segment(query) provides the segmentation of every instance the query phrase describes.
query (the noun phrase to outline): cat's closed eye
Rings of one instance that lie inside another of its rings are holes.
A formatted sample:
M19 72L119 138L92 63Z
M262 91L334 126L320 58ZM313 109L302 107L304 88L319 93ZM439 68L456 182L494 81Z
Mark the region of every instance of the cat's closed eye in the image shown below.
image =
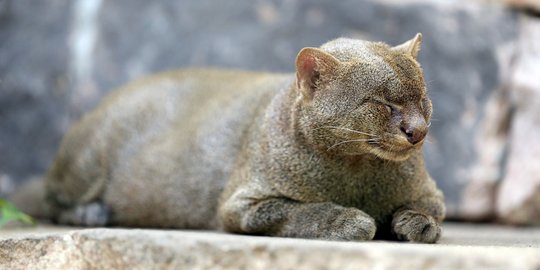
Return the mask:
M371 99L367 101L368 103L373 104L377 106L384 106L385 110L387 111L389 115L396 113L397 109L397 107L396 106L385 101Z
M387 104L385 104L385 106L389 114L393 114L395 112L395 108L391 105Z

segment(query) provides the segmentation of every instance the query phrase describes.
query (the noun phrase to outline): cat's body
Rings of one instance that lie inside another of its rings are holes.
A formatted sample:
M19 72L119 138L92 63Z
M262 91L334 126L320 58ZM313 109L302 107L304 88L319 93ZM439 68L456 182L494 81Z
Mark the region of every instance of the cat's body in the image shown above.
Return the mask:
M99 199L114 211L114 223L128 226L190 228L217 228L216 218L217 202L234 166L249 128L262 112L260 108L267 107L271 97L276 91L287 88L294 76L235 71L211 70L185 70L156 75L127 86L106 99L98 109L87 115L67 134L48 176L48 191L55 201L63 205L71 205L91 202ZM77 166L76 175L66 174L66 168Z
M177 71L154 76L127 86L111 95L93 112L84 117L66 136L46 180L47 193L53 209L52 214L60 222L91 225L113 224L123 226L216 229L242 233L341 240L372 239L376 229L381 236L393 235L406 240L433 242L440 237L440 223L444 215L442 196L425 170L420 146L427 130L432 107L426 95L421 70L414 59L420 42L418 36L402 46L391 48L383 44L342 39L327 43L320 49L305 48L297 57L297 76L234 71L198 70Z

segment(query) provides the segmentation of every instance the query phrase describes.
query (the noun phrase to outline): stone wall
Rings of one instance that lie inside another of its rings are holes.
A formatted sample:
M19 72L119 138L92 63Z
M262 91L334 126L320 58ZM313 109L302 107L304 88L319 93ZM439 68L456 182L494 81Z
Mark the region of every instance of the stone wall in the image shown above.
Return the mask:
M495 198L500 182L504 177L508 156L512 157L510 143L520 143L519 139L508 140L508 135L522 132L510 129L532 124L511 125L513 117L521 112L512 98L517 69L526 58L524 44L528 39L522 33L524 25L537 20L501 5L483 2L422 0L406 1L322 1L279 0L268 1L232 0L216 6L215 1L201 0L167 1L121 0L113 1L91 0L52 0L42 3L29 0L4 0L0 5L0 194L7 194L27 179L42 175L53 157L62 135L73 121L95 106L110 89L148 73L175 68L203 66L293 72L295 54L304 46L318 46L328 40L341 36L381 41L397 44L409 39L417 32L423 32L424 40L420 58L434 105L434 118L430 133L430 141L425 148L429 170L445 192L450 217L479 219L495 216ZM524 175L525 182L533 175ZM534 61L531 65L538 67L539 63Z

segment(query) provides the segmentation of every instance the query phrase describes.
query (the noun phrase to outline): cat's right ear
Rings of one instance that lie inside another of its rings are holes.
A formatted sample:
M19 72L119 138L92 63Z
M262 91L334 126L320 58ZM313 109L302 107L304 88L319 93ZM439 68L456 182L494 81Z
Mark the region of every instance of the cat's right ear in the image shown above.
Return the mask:
M321 86L322 80L331 77L331 76L340 64L339 60L333 56L317 48L303 48L296 57L296 83L298 88L306 98L311 99L317 88Z
M415 59L417 59L420 49L422 41L422 35L421 33L417 33L414 38L411 39L400 45L393 47L394 50L407 54L411 56Z

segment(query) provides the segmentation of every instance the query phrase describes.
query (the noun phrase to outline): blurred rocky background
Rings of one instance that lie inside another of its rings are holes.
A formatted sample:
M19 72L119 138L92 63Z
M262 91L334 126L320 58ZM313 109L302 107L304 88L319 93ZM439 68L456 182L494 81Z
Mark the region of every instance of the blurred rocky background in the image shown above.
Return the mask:
M176 68L200 66L293 72L295 55L304 46L317 46L333 38L344 36L398 44L413 37L415 33L422 32L424 37L420 58L434 105L434 114L430 132L430 141L425 148L429 170L445 193L450 218L464 220L499 221L518 224L540 224L540 33L540 0L383 0L306 1L294 0L264 1L242 0L217 1L199 0L166 1L122 0L109 1L97 0L0 0L0 196L6 196L29 179L43 175L52 159L64 132L85 112L92 109L107 92L131 80L149 73Z

